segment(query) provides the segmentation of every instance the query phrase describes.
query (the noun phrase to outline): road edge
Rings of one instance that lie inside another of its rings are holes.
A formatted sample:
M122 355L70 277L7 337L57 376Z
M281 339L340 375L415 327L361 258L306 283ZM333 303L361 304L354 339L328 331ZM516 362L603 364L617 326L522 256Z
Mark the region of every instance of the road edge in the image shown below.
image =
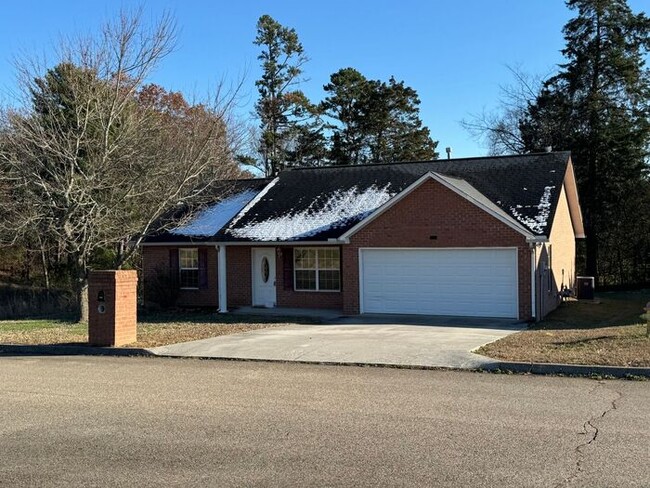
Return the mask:
M650 367L631 367L592 365L579 365L556 363L540 363L516 362L493 360L494 362L478 367L463 368L406 364L329 361L302 361L280 360L257 358L241 358L206 356L188 356L159 354L150 349L142 348L123 348L101 347L78 345L12 345L0 344L0 355L30 356L37 355L74 355L97 356L139 356L184 359L217 360L266 362L368 367L379 367L422 370L445 370L484 371L494 373L519 373L541 375L598 376L619 378L650 377Z

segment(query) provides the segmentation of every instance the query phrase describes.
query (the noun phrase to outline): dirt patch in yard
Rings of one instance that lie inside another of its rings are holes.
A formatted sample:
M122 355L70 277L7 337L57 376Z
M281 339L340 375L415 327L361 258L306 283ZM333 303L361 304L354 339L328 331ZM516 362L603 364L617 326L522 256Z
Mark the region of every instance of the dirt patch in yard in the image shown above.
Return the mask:
M650 338L646 338L646 324L640 317L643 311L643 307L650 297L650 292L645 291L600 294L595 302L571 302L565 303L532 329L511 335L482 347L475 352L489 357L512 361L550 363L585 364L636 367L650 367Z
M197 340L224 335L240 333L265 328L291 325L298 320L294 317L263 317L232 315L219 315L212 313L164 313L166 314L143 315L138 322L138 341L125 347L147 348ZM0 344L37 345L69 344L86 345L88 340L87 325L77 324L65 319L30 320L0 321ZM300 323L315 322L305 318Z

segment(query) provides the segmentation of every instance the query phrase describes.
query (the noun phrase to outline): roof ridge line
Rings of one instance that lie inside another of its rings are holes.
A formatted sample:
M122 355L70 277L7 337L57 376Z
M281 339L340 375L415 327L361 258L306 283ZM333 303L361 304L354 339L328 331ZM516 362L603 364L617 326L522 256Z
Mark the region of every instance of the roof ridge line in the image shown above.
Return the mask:
M297 171L337 169L363 167L380 167L413 164L420 164L444 162L449 162L475 160L498 159L506 159L520 157L525 157L566 154L570 154L572 151L564 151L538 152L522 154L514 154L491 156L479 156L459 158L426 160L399 161L389 162L337 165L311 166L305 166L289 168L283 171Z

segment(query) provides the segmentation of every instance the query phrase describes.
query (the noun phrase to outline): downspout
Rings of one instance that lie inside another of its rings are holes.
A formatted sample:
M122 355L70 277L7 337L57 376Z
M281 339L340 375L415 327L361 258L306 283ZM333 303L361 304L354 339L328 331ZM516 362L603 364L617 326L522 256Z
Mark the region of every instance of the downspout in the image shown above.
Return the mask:
M537 322L536 303L536 261L537 263L536 256L537 243L530 243L531 249L531 313L533 321Z
M218 295L219 313L228 313L227 302L227 279L226 270L227 266L226 257L226 246L222 244L216 246L218 257Z

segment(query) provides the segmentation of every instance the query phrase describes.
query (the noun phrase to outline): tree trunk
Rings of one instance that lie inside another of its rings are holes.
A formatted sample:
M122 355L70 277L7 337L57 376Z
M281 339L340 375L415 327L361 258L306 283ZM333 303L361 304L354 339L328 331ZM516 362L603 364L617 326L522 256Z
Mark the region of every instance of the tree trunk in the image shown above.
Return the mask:
M79 309L79 323L88 323L89 314L88 291L88 284L87 279L84 279L83 282L80 282L77 292L77 297Z
M48 264L46 255L45 250L41 243L40 249L41 261L43 273L45 284L46 289L49 294L50 291L50 284Z
M88 323L89 312L88 293L88 270L86 266L84 258L78 258L75 264L76 268L76 295L79 313L79 323Z

